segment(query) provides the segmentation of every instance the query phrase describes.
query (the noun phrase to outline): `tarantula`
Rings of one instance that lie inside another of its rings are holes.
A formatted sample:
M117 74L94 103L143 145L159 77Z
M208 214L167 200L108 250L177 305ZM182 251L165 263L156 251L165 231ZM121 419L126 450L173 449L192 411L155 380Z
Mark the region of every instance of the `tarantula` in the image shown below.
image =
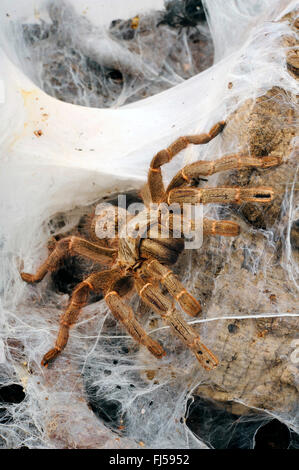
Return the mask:
M46 366L57 357L66 346L69 336L69 330L76 322L82 309L86 303L90 291L103 292L105 301L115 318L121 322L129 334L139 343L145 346L155 357L160 358L166 354L163 347L149 336L137 320L131 307L125 303L124 298L135 287L141 299L160 315L179 337L192 351L201 365L208 370L217 366L218 360L210 350L202 343L198 334L180 315L174 305L174 299L186 313L194 317L201 311L201 304L185 288L167 265L173 265L184 248L184 238L175 238L173 234L175 221L171 220L169 225L170 237L133 237L123 232L120 217L114 221L117 227L116 246L108 245L106 241L93 236L92 242L76 236L69 236L59 240L46 260L34 275L22 272L20 277L28 283L36 283L42 280L47 272L56 270L65 256L79 255L101 263L105 261L109 268L91 274L74 289L67 308L61 318L58 336L54 347L44 355L41 364ZM167 148L158 152L151 161L147 183L141 192L146 208L136 216L132 216L128 224L128 228L143 228L145 235L149 233L150 226L147 215L151 203L178 203L181 208L185 202L194 205L201 203L239 204L247 202L267 203L271 201L274 195L271 188L209 187L200 188L195 185L199 180L221 171L248 168L268 168L280 163L278 157L264 157L258 158L239 153L228 155L213 161L198 161L182 168L174 177L165 191L160 167L169 162L173 157L190 144L206 144L224 129L225 121L215 124L208 133L180 137ZM239 225L234 222L203 219L203 234L208 235L235 236L239 235ZM95 229L97 223L108 211L93 218L92 228ZM158 219L157 225L163 223Z

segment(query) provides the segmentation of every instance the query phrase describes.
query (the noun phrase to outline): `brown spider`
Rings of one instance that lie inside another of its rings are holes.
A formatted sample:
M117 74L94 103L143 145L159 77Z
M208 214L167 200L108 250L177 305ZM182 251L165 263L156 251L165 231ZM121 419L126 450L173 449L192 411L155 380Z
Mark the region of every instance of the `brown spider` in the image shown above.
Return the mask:
M186 345L191 349L202 366L206 369L211 369L217 366L218 360L201 341L198 334L179 314L170 298L161 290L162 285L188 315L195 316L201 311L201 305L184 287L170 269L165 266L174 264L184 248L184 239L173 237L174 219L169 223L170 237L131 237L126 231L125 238L121 236L122 224L115 219L117 231L113 249L106 241L93 236L91 242L76 236L66 237L57 242L52 252L35 274L21 273L22 280L32 283L40 282L48 271L55 271L62 259L68 255L80 255L100 263L104 260L110 268L90 275L74 289L67 308L60 320L60 327L54 348L46 353L41 362L44 367L54 360L65 347L68 340L70 327L75 324L83 307L86 303L90 291L103 292L105 300L115 318L121 322L131 336L150 351L157 358L164 356L165 352L161 345L150 337L138 322L131 307L124 302L123 297L135 287L141 299L160 315ZM147 184L141 193L146 209L131 218L128 224L129 228L143 227L145 235L149 233L148 208L151 203L177 203L181 206L185 203L194 204L203 203L238 204L246 202L268 203L274 198L272 188L242 188L236 187L196 188L193 183L200 179L221 171L254 167L268 168L281 163L278 157L257 158L242 154L227 155L215 161L198 161L183 168L176 174L165 191L162 178L161 166L169 161L179 152L191 144L205 144L218 135L224 128L226 122L222 121L213 126L208 134L181 137L168 147L155 155L150 165ZM239 225L235 222L203 219L203 234L208 235L235 236L239 234ZM92 227L93 232L103 213L93 219ZM160 218L157 226L162 223Z

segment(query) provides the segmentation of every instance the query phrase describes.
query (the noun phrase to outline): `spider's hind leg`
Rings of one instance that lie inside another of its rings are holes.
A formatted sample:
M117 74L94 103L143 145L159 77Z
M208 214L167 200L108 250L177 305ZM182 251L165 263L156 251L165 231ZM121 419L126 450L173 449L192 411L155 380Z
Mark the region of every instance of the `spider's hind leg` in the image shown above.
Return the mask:
M25 282L32 283L36 283L41 281L49 271L54 271L58 268L61 261L64 257L77 254L98 262L104 263L115 256L116 250L100 246L96 244L75 236L71 236L62 239L58 241L45 262L40 267L35 274L31 274L23 272L21 273L21 277Z
M54 348L48 351L44 356L41 363L45 367L56 358L66 346L68 341L70 328L77 322L80 313L83 307L86 305L90 291L98 292L102 290L106 290L110 284L120 276L120 273L118 269L114 269L110 270L107 270L92 274L77 286L73 292L68 307L61 317L60 322L60 327Z
M148 186L152 202L158 203L165 199L166 194L164 189L161 166L171 161L174 156L184 149L190 144L198 145L207 143L217 136L225 127L225 121L220 121L213 126L208 133L204 133L197 135L184 136L177 139L167 148L158 152L153 158L150 165L148 176Z
M55 360L56 358L66 346L69 338L69 331L71 326L77 321L79 314L81 310L85 305L87 301L90 289L89 284L85 281L81 282L74 291L70 302L68 307L66 311L62 316L60 322L60 326L57 338L55 344L54 348L50 349L43 357L40 365L47 367L49 363Z
M125 303L121 298L114 285L113 289L109 290L105 297L105 301L111 311L113 315L117 320L121 322L127 331L138 343L143 345L157 358L162 358L166 354L162 346L156 341L151 338L145 331L141 325L140 325L135 316L132 308Z

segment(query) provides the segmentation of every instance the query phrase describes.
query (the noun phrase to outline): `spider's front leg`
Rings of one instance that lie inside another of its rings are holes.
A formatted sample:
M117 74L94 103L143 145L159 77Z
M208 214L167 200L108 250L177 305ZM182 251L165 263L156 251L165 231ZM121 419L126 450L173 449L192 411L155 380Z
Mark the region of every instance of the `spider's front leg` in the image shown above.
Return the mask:
M223 204L240 204L249 202L262 203L268 203L272 201L274 196L274 192L272 188L262 187L249 188L231 187L216 187L214 188L180 188L171 190L168 195L168 204L177 203L181 205L185 203L194 204L206 204L210 203Z
M176 334L192 351L201 365L208 370L215 368L218 364L218 360L210 350L202 343L198 334L189 324L185 322L174 308L171 301L164 295L159 287L150 282L145 281L142 277L137 275L135 284L142 300L157 312L168 325L171 326L173 330Z
M240 227L238 223L228 220L218 220L203 218L203 228L203 235L222 236L238 236L240 232ZM195 232L198 228L198 222L193 219L187 219L187 227L182 215L178 215L170 214L168 225L169 228L172 232L178 230L180 227L180 233L185 234Z
M249 168L262 168L264 169L273 167L279 165L282 161L280 157L274 156L269 156L256 158L242 153L238 153L236 154L226 155L216 160L208 161L198 161L191 164L187 165L178 172L172 180L169 185L166 192L168 196L170 191L176 188L185 186L203 177L207 177L219 172L231 170L239 170Z
M171 161L174 156L184 149L190 144L198 145L207 143L217 136L222 131L225 126L225 121L220 121L212 127L208 133L204 133L197 135L184 136L179 138L175 141L167 148L158 152L152 159L148 175L148 183L147 188L152 202L158 203L164 200L166 195L163 183L161 168L161 166Z
M154 260L145 261L142 266L146 274L160 281L166 288L171 295L179 304L185 312L191 316L197 316L201 311L201 306L199 302L187 291L183 285L170 269L163 265L157 260L153 259Z

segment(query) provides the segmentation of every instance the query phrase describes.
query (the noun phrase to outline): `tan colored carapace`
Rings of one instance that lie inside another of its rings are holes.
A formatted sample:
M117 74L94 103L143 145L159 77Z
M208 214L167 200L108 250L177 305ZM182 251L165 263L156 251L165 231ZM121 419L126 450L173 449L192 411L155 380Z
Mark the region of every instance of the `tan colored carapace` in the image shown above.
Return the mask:
M104 263L110 268L90 275L74 289L69 304L60 321L60 327L54 348L45 354L41 365L46 366L57 357L67 344L70 327L75 324L83 307L86 303L90 291L103 292L107 304L115 318L121 322L129 334L139 343L145 346L155 357L160 358L166 354L163 347L148 335L138 322L131 307L124 301L124 297L135 287L141 299L159 314L185 344L195 355L201 365L208 370L217 366L218 360L201 341L197 332L181 316L174 306L175 300L186 313L194 317L201 312L201 305L183 286L167 265L173 265L184 248L184 239L173 237L173 226L170 222L170 237L120 237L118 232L122 229L116 221L116 248L107 247L107 241L96 238L93 233L92 242L76 236L66 237L57 242L52 252L35 274L21 273L22 280L32 283L40 282L48 272L56 270L64 256L80 255L100 263ZM179 152L191 144L206 144L223 130L226 123L222 121L213 126L209 133L197 135L181 137L165 149L157 153L151 162L146 186L140 192L146 207L152 203L181 204L188 203L192 204L203 203L238 204L247 202L268 203L274 198L272 188L241 188L235 187L197 188L196 184L203 178L221 171L248 168L266 168L281 164L277 157L254 157L244 154L227 155L215 161L198 161L186 166L178 172L165 191L160 167L169 161ZM239 235L239 225L231 221L220 221L203 219L203 235L235 236ZM129 225L140 225L140 221L147 220L148 209L129 220ZM99 214L91 224L93 230ZM161 285L168 291L169 296L162 291ZM144 224L144 230L149 231L149 225Z

